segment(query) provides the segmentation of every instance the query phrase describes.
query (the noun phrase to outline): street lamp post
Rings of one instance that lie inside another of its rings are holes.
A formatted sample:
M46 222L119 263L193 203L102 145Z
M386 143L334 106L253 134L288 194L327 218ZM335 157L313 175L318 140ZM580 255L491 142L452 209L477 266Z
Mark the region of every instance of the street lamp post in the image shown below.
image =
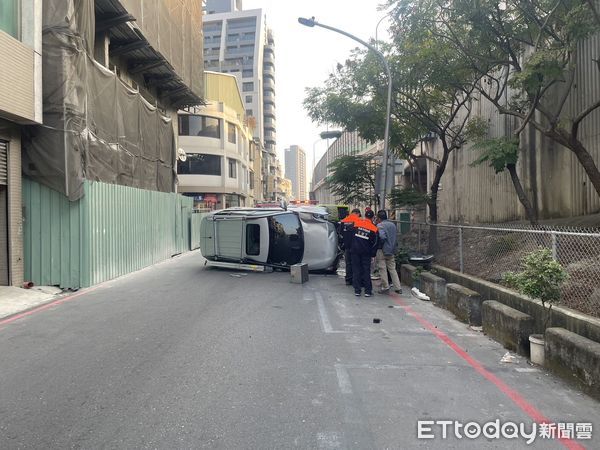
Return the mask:
M381 60L384 66L388 80L387 104L386 115L386 120L384 136L384 150L382 166L383 168L383 184L380 195L380 209L385 210L385 200L387 187L388 163L389 133L391 109L392 79L388 63L384 55L377 48L357 37L347 32L334 27L319 23L313 18L315 17L309 19L300 17L297 21L301 24L308 27L313 27L318 26L344 35L356 41L365 46L376 54Z

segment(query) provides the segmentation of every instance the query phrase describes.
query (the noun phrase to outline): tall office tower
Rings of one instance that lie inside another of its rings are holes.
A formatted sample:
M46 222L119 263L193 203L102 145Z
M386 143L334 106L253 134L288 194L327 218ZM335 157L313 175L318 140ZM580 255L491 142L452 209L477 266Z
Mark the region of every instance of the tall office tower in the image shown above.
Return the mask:
M203 19L205 70L229 73L236 76L245 105L247 122L253 130L253 136L260 141L264 151L263 195L268 201L277 199L277 190L270 189L269 177L276 177L275 91L274 42L272 32L266 27L263 10L258 9L242 11L242 0L207 0Z
M204 9L206 14L224 13L225 12L242 11L242 0L206 0L206 5Z
M293 145L286 149L285 150L285 177L291 180L292 184L292 194L296 200L307 200L306 167L306 155L304 150L300 147L296 145Z

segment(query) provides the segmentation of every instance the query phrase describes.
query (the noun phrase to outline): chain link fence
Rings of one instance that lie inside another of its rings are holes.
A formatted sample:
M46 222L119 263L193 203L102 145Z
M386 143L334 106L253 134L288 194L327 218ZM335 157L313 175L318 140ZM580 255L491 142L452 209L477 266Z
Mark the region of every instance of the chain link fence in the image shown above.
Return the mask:
M570 275L563 287L560 304L600 318L600 230L596 229L539 226L539 227L504 225L485 226L433 225L424 223L399 221L397 225L400 233L399 246L409 250L428 253L430 233L437 234L437 249L433 252L435 256L435 263L443 266L499 284L503 284L502 279L504 273L510 271L519 271L522 258L529 253L540 248L550 248L554 257Z

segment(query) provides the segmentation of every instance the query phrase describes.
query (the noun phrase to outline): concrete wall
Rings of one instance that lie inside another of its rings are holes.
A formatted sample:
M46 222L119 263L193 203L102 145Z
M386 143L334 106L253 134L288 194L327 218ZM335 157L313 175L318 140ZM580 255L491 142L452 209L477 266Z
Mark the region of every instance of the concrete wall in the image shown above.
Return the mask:
M534 319L530 316L493 300L488 300L483 302L482 317L482 324L484 333L503 344L508 349L523 355L529 355L529 336L533 334L534 324Z
M541 302L519 294L514 291L484 280L435 265L434 269L436 274L444 278L450 283L458 283L480 293L484 300L495 300L529 315L535 319L535 329L536 333L542 333L543 319L543 308ZM552 313L549 323L549 327L561 327L596 342L600 342L600 320L556 304L552 309Z
M573 381L595 398L600 399L600 343L595 342L561 328L548 328L545 334L545 366L565 379Z
M40 123L42 119L42 78L41 69L42 39L41 0L23 0L21 4L21 35L19 40L0 30L0 58L3 68L0 72L0 116L12 121L25 124Z

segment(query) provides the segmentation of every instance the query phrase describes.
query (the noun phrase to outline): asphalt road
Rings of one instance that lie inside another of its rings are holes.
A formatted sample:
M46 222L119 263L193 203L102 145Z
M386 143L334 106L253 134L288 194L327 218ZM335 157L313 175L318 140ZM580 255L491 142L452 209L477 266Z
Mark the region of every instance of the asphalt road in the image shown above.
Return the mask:
M0 448L161 448L283 449L288 448L392 448L600 448L600 404L522 359L512 363L499 362L506 351L487 337L454 320L448 312L406 295L359 297L336 276L310 276L309 284L290 284L288 273L243 273L205 268L197 251L147 269L79 293L16 320L0 322ZM455 436L453 423L444 440L440 423L422 431L435 439L417 439L417 420L475 422L481 425L491 422L523 424L527 433L536 421L593 424L592 440L549 440L538 437L529 447L524 437L507 438Z

